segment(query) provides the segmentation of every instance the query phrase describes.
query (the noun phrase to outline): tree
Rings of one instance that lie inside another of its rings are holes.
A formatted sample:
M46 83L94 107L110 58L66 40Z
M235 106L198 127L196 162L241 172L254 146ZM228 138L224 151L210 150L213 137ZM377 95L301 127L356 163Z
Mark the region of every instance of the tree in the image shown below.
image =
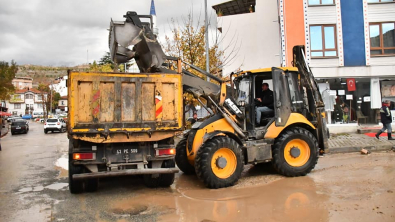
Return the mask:
M170 36L165 35L165 42L163 46L165 53L171 56L180 58L187 63L194 65L206 71L206 53L205 48L206 44L205 39L205 26L200 24L200 18L197 22L197 25L194 25L193 15L189 14L186 19L184 17L181 25L172 18L171 32ZM233 59L238 50L236 47L232 48L230 55L226 57L224 55L224 51L220 50L219 44L221 43L220 35L217 31L209 49L209 59L210 61L209 72L218 77L222 78L222 67ZM191 109L196 112L195 107L199 102L186 92L184 95L184 104L188 111ZM201 78L206 80L206 76L186 66L182 67Z
M52 100L50 90L51 90L49 84L41 83L40 83L38 87L38 89L40 92L40 93L42 100L44 114L44 118L46 119L48 118L48 114L50 110L50 104Z
M8 62L0 61L0 100L6 100L10 99L11 94L15 91L15 87L12 85L12 81L15 77L15 75L18 69L16 64L13 60L11 63L11 66Z
M61 97L60 93L56 92L53 94L53 107L58 107L59 101L61 98Z

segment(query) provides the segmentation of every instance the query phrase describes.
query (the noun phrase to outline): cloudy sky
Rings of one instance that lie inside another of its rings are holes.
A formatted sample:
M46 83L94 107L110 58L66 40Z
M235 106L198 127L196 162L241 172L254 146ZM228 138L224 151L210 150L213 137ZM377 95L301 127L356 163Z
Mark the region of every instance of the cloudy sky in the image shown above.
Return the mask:
M151 0L0 0L0 61L16 61L18 65L27 64L54 66L74 66L95 60L99 60L108 49L108 30L111 17L115 21L124 21L123 15L128 11L135 11L139 14L149 14ZM200 12L203 19L204 15L204 0L155 0L156 11L159 31L159 38L163 38L165 34L169 32L169 25L171 18L180 20L192 11L197 18ZM229 0L207 0L211 23L215 25L216 17L215 12L211 6Z

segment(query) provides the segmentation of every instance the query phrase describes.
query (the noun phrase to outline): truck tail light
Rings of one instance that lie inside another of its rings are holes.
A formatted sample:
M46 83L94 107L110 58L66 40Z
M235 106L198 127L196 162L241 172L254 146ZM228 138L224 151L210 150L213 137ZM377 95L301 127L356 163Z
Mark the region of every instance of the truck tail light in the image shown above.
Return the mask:
M157 156L166 155L175 155L175 153L176 153L174 148L171 148L167 149L158 149L156 150L156 154Z
M96 158L96 155L93 153L74 153L73 155L73 159L76 160L92 160Z

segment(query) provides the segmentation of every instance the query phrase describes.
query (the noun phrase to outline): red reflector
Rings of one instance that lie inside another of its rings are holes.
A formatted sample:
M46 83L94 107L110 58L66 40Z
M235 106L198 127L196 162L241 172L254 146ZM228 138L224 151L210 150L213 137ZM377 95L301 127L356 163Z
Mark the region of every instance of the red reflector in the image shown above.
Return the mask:
M74 153L73 155L73 159L77 160L92 159L93 159L93 153Z
M159 149L158 151L158 155L175 155L175 149L171 148L172 149Z
M57 124L58 125L60 125L59 121Z

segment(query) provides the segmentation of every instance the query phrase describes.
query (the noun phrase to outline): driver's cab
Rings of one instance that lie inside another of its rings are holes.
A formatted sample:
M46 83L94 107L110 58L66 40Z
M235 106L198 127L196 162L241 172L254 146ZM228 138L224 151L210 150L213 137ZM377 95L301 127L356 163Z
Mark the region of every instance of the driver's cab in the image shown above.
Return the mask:
M285 126L286 123L291 113L294 112L300 113L306 116L308 108L306 90L302 85L300 76L296 67L283 67L281 68L270 68L254 70L243 72L236 77L235 76L234 82L236 89L236 94L235 96L237 104L241 107L245 114L244 126L244 130L248 132L249 137L252 137L256 139L262 138L265 133L267 128L275 121L276 126ZM269 86L269 90L273 90L273 111L262 114L258 124L255 123L257 118L256 107L261 105L257 99L261 92L263 83L267 83Z

